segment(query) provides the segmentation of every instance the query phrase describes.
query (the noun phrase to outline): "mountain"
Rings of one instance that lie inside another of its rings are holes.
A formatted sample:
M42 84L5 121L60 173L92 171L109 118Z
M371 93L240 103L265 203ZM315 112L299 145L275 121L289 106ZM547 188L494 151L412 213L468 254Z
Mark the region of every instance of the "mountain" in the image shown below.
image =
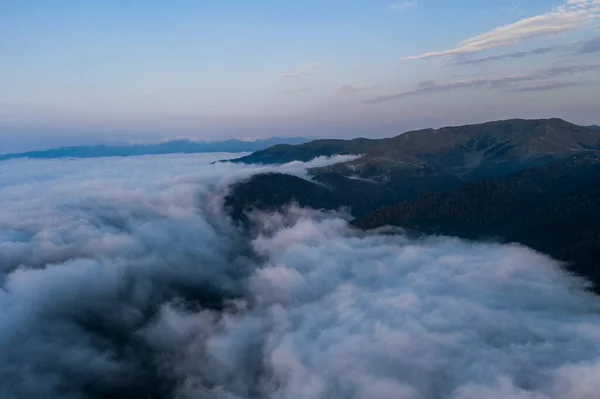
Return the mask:
M596 292L600 293L600 177L600 131L574 125L559 119L542 120L510 120L476 125L410 132L390 139L320 140L294 146L280 145L240 158L237 162L287 162L293 160L305 160L320 155L347 154L364 154L356 160L310 170L313 182L282 174L261 174L234 186L224 203L234 218L244 223L248 210L274 210L291 202L318 209L335 209L346 206L356 218L352 223L358 228L369 229L393 224L418 233L439 233L471 239L489 239L523 244L564 261L571 271L587 278L594 283Z
M215 142L196 142L188 140L176 140L153 144L119 145L120 146L106 145L63 147L48 150L0 155L0 160L5 160L17 158L44 158L42 159L69 157L76 158L149 155L156 154L185 153L226 152L249 152L262 150L266 148L284 143L289 144L300 144L309 140L301 137L290 137L286 138L274 137L252 141L245 141L233 139Z
M444 234L473 239L494 237L503 241L518 242L569 263L568 267L575 273L588 277L600 291L600 211L600 155L592 153L570 157L554 163L530 169L499 179L477 182L446 193L426 193L414 199L378 209L353 221L354 225L365 230L388 225L393 225L422 232Z
M318 156L328 156L338 154L363 154L359 159L322 168L314 168L309 171L314 180L322 185L319 190L328 190L326 207L321 201L314 205L327 208L349 207L353 215L360 216L379 207L414 198L425 192L442 192L451 190L476 181L503 177L533 167L546 164L578 154L600 151L600 131L577 126L559 119L533 120L514 119L474 125L415 131L385 139L317 140L298 145L277 145L241 158L235 161L250 163L279 163L297 160L305 161ZM267 184L266 179L254 179L237 186L232 192L229 202L240 204L247 210L265 205L247 193L253 192L260 193L272 207L280 206L290 201L297 201L310 205L314 198L313 189L307 191L305 186L297 184L288 177L278 176L277 182L289 185L284 193L279 193L276 184Z
M399 226L415 233L442 234L471 239L521 243L565 262L567 269L594 282L596 293L600 292L600 214L600 154L593 151L583 154L575 155L540 166L534 167L500 178L471 182L450 190L434 186L438 190L428 190L407 200L379 208L373 203L367 203L382 193L372 191L372 187L363 182L346 191L320 184L316 184L294 176L272 173L255 176L248 181L235 186L225 203L234 219L246 222L245 212L253 209L275 210L291 202L317 209L335 209L342 206L365 205L352 222L356 228L371 229L389 225Z
M327 140L318 140L296 145L277 145L238 159L237 162L254 163L283 163L296 160L306 161L318 156L330 156L336 154L359 154L364 155L359 159L314 172L321 173L332 171L339 174L379 180L387 180L391 171L400 170L431 169L447 172L458 176L503 174L503 168L509 168L508 172L545 162L549 159L561 158L572 154L600 148L600 134L595 130L575 125L560 119L530 120L513 119L482 124L411 131L392 138L381 139Z
M316 209L336 209L343 201L339 196L328 188L295 176L278 173L265 173L255 175L248 181L233 186L233 193L226 197L225 204L234 220L246 221L246 212L254 209L268 211L273 211L290 202L294 202L303 207L308 207Z
M596 130L600 130L600 126L598 125L589 125L591 126L587 126L587 128Z
M234 185L230 194L226 197L225 204L234 218L243 218L244 213L253 210L275 210L287 204L294 202L306 207L318 209L334 209L347 206L353 215L359 216L385 205L414 197L426 191L441 191L453 189L464 183L461 179L446 176L433 174L414 175L406 174L402 176L396 173L394 182L385 184L361 179L352 179L332 173L321 175L315 183L289 175L277 173L256 175L248 180Z

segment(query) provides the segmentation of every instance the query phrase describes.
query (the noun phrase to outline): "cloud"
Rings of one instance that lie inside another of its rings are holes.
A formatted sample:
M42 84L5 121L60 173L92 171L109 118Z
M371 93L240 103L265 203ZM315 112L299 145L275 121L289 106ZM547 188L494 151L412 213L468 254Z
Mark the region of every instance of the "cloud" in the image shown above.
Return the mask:
M223 213L222 200L232 183L263 171L276 170L306 177L306 168L352 158L317 159L309 163L294 162L280 167L223 163L209 164L224 154L72 160L15 160L2 163L0 186L0 397L8 399L178 398L277 399L413 398L418 399L522 398L527 399L591 398L600 388L600 306L597 298L585 290L585 283L563 272L557 262L520 246L467 242L449 237L413 237L358 231L348 226L346 215L291 207L276 213L255 213L253 232L239 230Z
M410 60L470 54L488 50L510 46L529 39L554 35L574 30L580 28L600 15L600 0L569 0L563 5L548 13L524 19L514 23L494 29L490 31L465 40L456 47L448 50L424 53L419 55L405 57L404 60Z
M409 239L402 236L365 235L348 229L345 221L335 218L320 218L306 214L297 216L294 222L269 234L261 235L252 242L255 250L270 261L269 265L258 270L250 279L251 292L269 317L263 355L277 384L268 387L276 391L268 397L343 398L349 397L408 398L447 398L570 397L599 385L585 377L598 371L598 355L570 352L560 340L562 333L570 335L582 320L600 321L599 315L590 316L598 306L591 297L586 307L589 313L569 326L563 323L569 318L544 311L550 308L566 315L585 300L584 296L563 301L571 285L552 261L518 246L471 244L448 238ZM599 345L595 340L599 331L595 327L582 333L589 349ZM266 218L271 225L281 219L278 215ZM561 354L550 356L549 348L560 348ZM584 348L568 339L566 343L574 348ZM569 354L574 358L557 360ZM571 361L577 365L569 371Z
M345 84L340 86L338 90L340 93L348 95L366 91L375 88L379 87L379 85L363 85L349 84Z
M285 78L291 78L295 79L303 77L310 75L314 75L321 66L318 62L311 62L301 67L297 70L292 72L282 74L281 76Z
M493 56L489 56L487 57L470 59L470 58L459 60L453 63L453 65L476 65L493 61L498 61L510 59L520 59L525 58L530 56L541 55L549 53L557 50L557 47L544 47L542 48L536 48L531 50L514 52Z
M554 90L571 87L579 86L582 84L575 82L550 82L541 84L538 85L526 86L514 89L514 91L519 92L530 92L549 91Z
M579 49L577 50L576 54L589 54L596 53L600 52L600 36L582 42Z
M3 179L0 183L0 305L3 310L0 320L0 390L2 398L126 398L167 397L163 392L172 390L171 381L177 381L178 365L156 363L167 345L179 352L197 336L210 332L215 315L228 299L240 297L245 289L243 281L256 266L250 245L222 213L222 200L231 183L274 168L223 163L209 165L210 161L224 158L223 154L185 156L146 156L127 158L101 158L84 160L8 161L2 164ZM355 158L319 158L309 163L291 163L276 169L304 177L307 168ZM196 309L192 318L184 320L173 315Z
M364 101L367 103L378 103L391 101L406 97L431 93L435 93L472 88L488 88L493 89L510 87L516 84L532 81L563 76L568 76L588 72L600 70L600 64L595 65L591 65L556 67L523 74L508 75L499 77L491 77L467 79L448 81L438 81L434 80L421 82L417 88L397 93L377 97Z
M400 11L402 11L413 8L417 6L417 2L415 1L398 1L396 2L392 3L388 6L393 10Z
M452 63L451 65L478 65L484 63L495 61L500 61L510 59L520 59L532 56L541 55L557 51L568 51L572 54L577 55L592 54L600 51L600 37L595 37L595 38L574 42L567 44L550 47L535 48L527 51L520 51L497 55L479 58L466 58L460 59Z

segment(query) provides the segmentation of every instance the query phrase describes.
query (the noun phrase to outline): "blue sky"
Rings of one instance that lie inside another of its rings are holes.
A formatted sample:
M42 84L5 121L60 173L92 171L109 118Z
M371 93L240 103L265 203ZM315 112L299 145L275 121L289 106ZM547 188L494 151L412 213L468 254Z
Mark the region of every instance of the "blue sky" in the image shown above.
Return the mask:
M208 139L300 135L317 137L388 136L412 129L517 117L562 117L580 124L600 123L600 0L465 0L452 2L445 0L388 1L373 0L88 0L7 0L0 4L0 152L69 144L192 137Z

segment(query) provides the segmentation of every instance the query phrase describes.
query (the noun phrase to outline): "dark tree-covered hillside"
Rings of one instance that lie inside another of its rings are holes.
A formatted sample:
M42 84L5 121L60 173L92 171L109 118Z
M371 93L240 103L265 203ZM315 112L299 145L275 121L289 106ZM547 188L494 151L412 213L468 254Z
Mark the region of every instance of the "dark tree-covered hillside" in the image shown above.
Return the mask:
M570 270L589 278L596 284L600 284L600 156L593 154L575 156L549 165L527 170L502 179L478 182L447 193L427 193L412 200L381 208L354 221L355 226L366 229L387 225L394 225L429 233L440 233L475 239L494 237L502 240L519 242L564 261L570 262Z
M281 206L291 203L296 203L301 206L317 209L334 209L339 206L340 200L333 192L326 187L316 184L295 176L278 173L266 173L253 176L250 180L234 185L232 192L225 200L225 206L234 220L245 221L247 212L254 210L278 210Z

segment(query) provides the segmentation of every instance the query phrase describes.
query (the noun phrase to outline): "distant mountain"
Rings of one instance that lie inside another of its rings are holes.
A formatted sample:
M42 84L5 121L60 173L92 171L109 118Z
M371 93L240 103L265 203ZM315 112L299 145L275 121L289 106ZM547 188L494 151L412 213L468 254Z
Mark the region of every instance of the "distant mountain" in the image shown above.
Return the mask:
M587 126L587 128L596 130L600 130L600 126L598 125L590 125L592 126Z
M178 153L241 152L252 152L262 150L275 145L286 144L301 144L310 140L300 137L274 137L252 141L244 141L235 139L213 142L196 142L188 140L176 140L153 144L115 145L105 145L62 147L48 150L0 155L0 160L5 160L17 158L44 158L42 159L69 157L76 158L108 157L117 156L129 156Z
M311 169L310 173L314 180L323 184L319 189L329 191L327 207L348 206L356 217L382 206L411 199L425 192L441 192L451 190L472 182L506 176L519 171L560 160L574 155L600 151L600 131L577 126L559 119L535 120L524 120L516 119L474 125L409 132L389 139L318 140L298 145L278 145L238 159L237 162L276 163L310 159L322 155L349 154L364 154L361 158L327 167ZM310 204L315 195L307 196L306 187L291 181L285 192L279 193L275 185L268 184L267 179L252 179L232 191L230 202L250 210L258 200L248 193L255 193L263 198L261 205L277 206L293 200ZM282 183L287 177L276 177Z
M600 156L596 154L586 154L571 157L551 164L534 168L499 179L479 182L445 193L426 193L414 199L378 209L354 221L355 226L366 229L389 225L393 225L428 233L437 233L476 239L495 237L504 241L516 241L559 259L571 263L570 270L587 277L596 284L597 290L600 294L600 167Z

